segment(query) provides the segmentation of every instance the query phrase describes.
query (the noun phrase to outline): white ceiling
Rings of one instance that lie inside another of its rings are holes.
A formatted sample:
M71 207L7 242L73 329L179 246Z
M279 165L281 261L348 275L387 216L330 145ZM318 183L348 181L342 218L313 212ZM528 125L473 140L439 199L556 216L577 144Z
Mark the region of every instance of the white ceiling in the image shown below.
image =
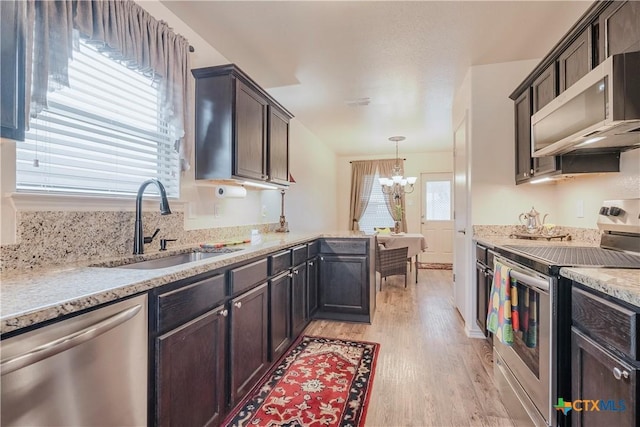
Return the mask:
M591 1L468 1L416 1L412 2L394 1L164 1L163 4L179 17L230 61L238 65L288 109L310 130L339 155L386 154L394 151L395 146L386 139L394 134L408 137L400 146L400 153L448 150L452 147L451 110L454 94L470 66L544 57L590 5ZM371 98L369 106L351 107L346 101L360 98Z

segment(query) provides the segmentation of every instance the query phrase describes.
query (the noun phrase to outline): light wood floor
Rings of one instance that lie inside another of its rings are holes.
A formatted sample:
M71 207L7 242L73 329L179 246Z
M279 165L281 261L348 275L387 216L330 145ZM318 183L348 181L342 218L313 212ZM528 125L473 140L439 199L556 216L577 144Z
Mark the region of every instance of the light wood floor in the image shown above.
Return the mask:
M410 283L406 290L401 277L390 277L377 297L377 309L372 325L367 325L327 321L313 321L304 332L309 335L377 342L381 344L366 421L368 426L513 426L512 422L500 400L493 381L491 348L485 340L467 338L464 333L462 319L452 303L452 272L447 270L421 270L419 272L419 283Z

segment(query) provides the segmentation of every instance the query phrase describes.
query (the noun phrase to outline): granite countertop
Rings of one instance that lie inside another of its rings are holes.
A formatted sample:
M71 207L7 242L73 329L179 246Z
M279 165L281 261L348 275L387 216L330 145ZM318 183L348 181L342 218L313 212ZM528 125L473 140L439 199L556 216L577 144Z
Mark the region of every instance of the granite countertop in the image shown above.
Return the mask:
M564 267L559 271L562 276L578 282L588 287L629 303L640 308L640 269L619 269L597 268L575 268Z
M210 258L170 267L154 269L125 269L117 267L135 260L152 259L182 253L195 249L194 245L174 248L162 254L156 253L142 256L105 260L99 264L58 267L12 274L3 276L0 286L2 301L0 308L0 335L15 330L139 293L176 281L261 256L322 237L351 238L361 238L370 236L348 232L341 233L311 233L263 234L261 243L256 245L246 244L232 246L240 251L226 253Z
M640 269L588 268L590 267L574 268L565 267L560 270L560 275L579 282L586 286L634 305L640 307ZM491 248L502 247L507 245L534 246L577 247L596 247L600 245L590 242L575 240L552 240L511 238L506 236L474 236L475 241Z

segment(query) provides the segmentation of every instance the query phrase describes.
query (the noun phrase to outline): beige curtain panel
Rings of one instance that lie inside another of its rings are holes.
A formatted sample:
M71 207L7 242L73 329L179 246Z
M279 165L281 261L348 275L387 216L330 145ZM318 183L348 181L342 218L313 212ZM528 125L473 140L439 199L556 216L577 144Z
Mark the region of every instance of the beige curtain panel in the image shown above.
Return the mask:
M24 34L26 46L25 76L27 92L25 96L26 124L47 106L47 92L69 86L68 73L68 63L73 57L73 50L80 37L95 45L105 54L150 77L159 88L164 117L174 129L184 169L190 154L184 144L185 125L188 115L189 41L173 31L165 22L157 20L131 0L91 0L47 1L27 0L20 3L20 30Z
M403 193L396 201L393 194L389 194L385 199L386 205L392 218L397 221L401 221L401 231L405 232L407 231L406 220L405 197ZM395 159L378 160L378 172L381 177L391 177L393 168L396 163ZM400 218L397 217L397 213L396 205L401 205L402 214ZM404 170L404 160L400 160L402 169Z
M372 187L374 185L373 180L377 165L377 161L352 161L352 171L350 205L350 230L359 231L359 222L368 205Z

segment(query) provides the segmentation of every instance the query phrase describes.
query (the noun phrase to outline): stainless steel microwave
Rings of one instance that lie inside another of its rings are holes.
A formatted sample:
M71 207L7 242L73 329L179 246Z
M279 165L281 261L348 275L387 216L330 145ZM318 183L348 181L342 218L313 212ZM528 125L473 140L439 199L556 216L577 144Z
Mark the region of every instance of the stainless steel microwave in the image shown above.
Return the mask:
M531 126L532 138L532 152L534 157L552 156L579 150L610 149L626 150L640 147L640 51L622 54L612 55L571 86L532 116Z

